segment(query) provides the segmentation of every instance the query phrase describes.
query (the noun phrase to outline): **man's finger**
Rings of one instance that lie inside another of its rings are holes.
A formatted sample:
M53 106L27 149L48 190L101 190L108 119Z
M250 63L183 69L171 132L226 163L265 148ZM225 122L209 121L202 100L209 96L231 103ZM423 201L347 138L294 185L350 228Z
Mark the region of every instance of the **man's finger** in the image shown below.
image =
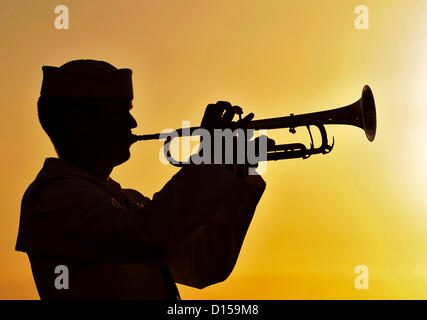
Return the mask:
M226 110L224 115L223 118L223 119L226 123L227 124L231 123L231 122L235 115L236 114L242 113L242 108L238 106L232 106L232 107Z
M262 138L267 140L267 146L274 146L275 144L275 140L272 139L265 135L262 135L258 137L254 140L257 141Z
M254 114L253 113L249 113L249 114L244 117L244 118L240 120L236 123L238 127L245 128L246 128L250 121L254 118Z
M202 121L201 125L202 127L211 128L218 125L221 121L221 117L225 109L225 105L224 104L220 104L216 103L218 104L210 104L206 107L204 115Z
M234 106L232 107L236 114L241 114L243 113L243 109L239 106Z
M267 137L267 147L271 147L275 146L275 140L271 139Z
M220 100L215 103L218 105L224 105L230 107L232 106L230 102L222 100Z
M225 110L228 110L232 108L232 106L230 102L226 101L217 101L216 106L217 104L218 108L222 108L223 112Z

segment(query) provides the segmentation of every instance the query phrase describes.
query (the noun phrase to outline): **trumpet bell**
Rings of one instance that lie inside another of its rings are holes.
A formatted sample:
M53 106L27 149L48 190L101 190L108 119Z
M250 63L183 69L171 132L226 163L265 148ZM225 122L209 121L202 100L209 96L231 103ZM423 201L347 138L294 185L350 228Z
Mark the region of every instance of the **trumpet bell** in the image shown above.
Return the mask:
M366 136L369 141L373 141L375 137L376 133L376 125L377 127L376 114L375 103L372 91L368 85L365 85L362 92L362 96L360 100L360 109L362 121L362 125L363 125L362 129L364 129Z

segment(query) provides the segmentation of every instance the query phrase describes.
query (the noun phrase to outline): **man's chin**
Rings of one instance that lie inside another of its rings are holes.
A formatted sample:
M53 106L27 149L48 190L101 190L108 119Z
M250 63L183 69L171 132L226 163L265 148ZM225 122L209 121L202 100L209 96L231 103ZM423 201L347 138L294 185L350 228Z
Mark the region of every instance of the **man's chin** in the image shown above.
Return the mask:
M130 150L128 149L124 151L122 151L119 153L117 153L117 157L116 155L113 165L115 166L119 166L118 165L122 164L128 160L129 160L130 156Z

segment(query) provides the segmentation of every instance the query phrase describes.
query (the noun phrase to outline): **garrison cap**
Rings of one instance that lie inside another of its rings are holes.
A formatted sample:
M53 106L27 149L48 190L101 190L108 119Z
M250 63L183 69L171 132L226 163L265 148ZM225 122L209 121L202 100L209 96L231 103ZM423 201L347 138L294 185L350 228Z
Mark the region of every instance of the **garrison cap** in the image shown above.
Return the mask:
M90 60L75 60L66 63L60 67L46 66L42 66L43 74L43 80L41 90L41 96L69 97L86 98L124 98L133 99L132 70L126 68L122 69L118 69L112 65L104 61Z

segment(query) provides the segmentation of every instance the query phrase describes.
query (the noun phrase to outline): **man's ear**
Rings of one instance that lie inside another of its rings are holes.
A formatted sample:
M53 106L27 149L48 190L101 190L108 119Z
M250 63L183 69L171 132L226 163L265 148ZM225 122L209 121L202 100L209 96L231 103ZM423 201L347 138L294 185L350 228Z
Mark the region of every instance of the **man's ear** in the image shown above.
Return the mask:
M93 129L93 121L92 117L90 117L89 113L80 108L74 108L69 112L67 119L68 132L78 136L84 135L88 135Z

